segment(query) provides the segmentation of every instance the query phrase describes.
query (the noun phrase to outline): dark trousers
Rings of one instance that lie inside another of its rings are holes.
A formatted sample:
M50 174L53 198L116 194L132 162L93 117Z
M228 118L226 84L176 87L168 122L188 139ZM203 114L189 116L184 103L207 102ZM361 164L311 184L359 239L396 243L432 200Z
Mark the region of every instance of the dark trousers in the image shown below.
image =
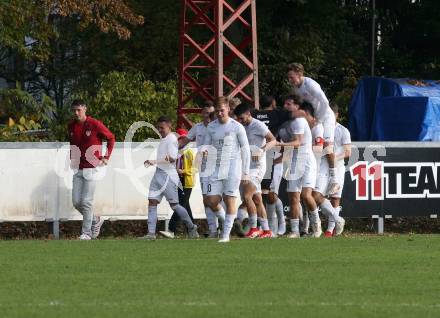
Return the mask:
M179 204L184 207L187 211L192 221L194 222L194 221L192 213L189 202L190 196L191 196L192 188L183 188L183 190L179 189L178 190ZM177 227L180 221L180 218L176 212L174 212L170 220L169 225L169 231L174 232L176 232ZM183 184L183 178L181 178L181 182L183 186L184 182Z

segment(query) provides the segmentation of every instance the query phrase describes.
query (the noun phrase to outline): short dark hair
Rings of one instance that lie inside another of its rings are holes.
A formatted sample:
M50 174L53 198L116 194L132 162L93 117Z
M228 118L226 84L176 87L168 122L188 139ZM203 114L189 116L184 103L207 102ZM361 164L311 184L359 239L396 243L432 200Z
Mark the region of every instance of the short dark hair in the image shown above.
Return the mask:
M298 63L292 63L287 66L287 72L288 72L292 71L296 73L300 73L304 74L304 66L302 64Z
M209 100L205 100L203 105L202 108L207 108L214 107L214 105L213 101Z
M302 100L298 95L293 95L293 94L291 95L287 95L284 99L284 101L291 100L296 104L301 106Z
M169 118L165 116L160 116L157 121L157 123L164 123L162 122L169 124L171 124L172 123L170 118Z
M83 100L79 99L76 99L72 101L71 107L84 106L86 106L85 102Z
M251 107L246 103L243 103L239 105L234 109L234 114L237 116L239 116L247 112L249 112L251 111Z
M274 101L276 99L272 96L270 96L266 95L262 97L260 101L260 106L261 104L262 109L266 109L270 107Z
M334 113L338 113L339 111L339 106L335 103L330 103L330 107L333 111Z
M307 102L308 101L303 101L300 105L300 109L304 110L305 112L309 114L313 117L315 117L314 110L314 109L311 103Z

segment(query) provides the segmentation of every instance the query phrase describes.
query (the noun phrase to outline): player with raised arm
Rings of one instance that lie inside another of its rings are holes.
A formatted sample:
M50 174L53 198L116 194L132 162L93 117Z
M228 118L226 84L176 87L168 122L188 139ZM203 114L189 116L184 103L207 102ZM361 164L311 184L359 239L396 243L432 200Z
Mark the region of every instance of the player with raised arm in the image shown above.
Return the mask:
M271 148L275 145L276 140L266 125L262 122L252 117L250 105L242 104L235 108L234 112L238 121L244 126L249 144L251 158L250 167L250 182L241 185L240 190L243 202L240 208L246 208L249 216L249 223L250 229L245 237L252 238L258 237L263 238L269 238L274 236L269 227L266 210L263 201L261 193L261 182L266 171L266 158L265 156L266 150ZM257 227L257 215L262 228L262 233Z
M345 169L344 160L349 158L351 155L351 136L349 130L338 122L337 121L335 131L335 139L334 143L335 147L336 173L337 178L340 189L335 193L330 195L330 200L332 205L335 209L339 217L341 209L340 203L344 184L345 173ZM336 225L334 221L328 223L328 227L324 235L328 237L335 235L340 235L341 233L334 231ZM330 105L335 114L336 121L338 120L339 114L338 104L333 103Z
M230 110L228 98L222 96L217 98L215 106L217 118L208 125L208 130L204 140L204 153L207 160L207 166L206 173L208 177L207 192L206 202L215 214L224 213L221 203L222 198L226 207L226 215L222 233L219 242L229 242L231 230L237 213L236 208L236 198L240 183L245 184L249 182L249 171L250 159L249 146L244 127L228 115Z
M164 196L170 205L173 211L177 213L187 228L190 238L195 238L199 237L197 230L197 226L193 223L186 209L179 204L178 195L178 189L179 179L175 164L178 154L178 144L177 137L171 132L171 120L163 116L158 119L157 124L157 128L161 137L157 152L157 160L146 160L144 164L148 166L156 165L156 169L150 184L148 198L149 202L148 209L148 234L141 239L156 240L157 211L157 207Z
M179 139L179 148L183 148L190 142L195 141L198 151L203 144L205 135L207 134L207 127L211 120L212 115L215 110L213 103L206 102L201 112L202 118L202 122L195 125L191 128L186 136ZM208 226L209 233L208 236L212 238L218 237L216 215L206 203L207 185L207 177L202 177L199 171L200 184L202 192L203 200ZM225 215L220 213L216 213L220 220L220 222L224 222Z
M288 147L292 150L290 173L288 180L287 190L290 206L290 215L291 233L287 236L290 238L300 238L299 225L299 221L301 209L300 200L302 200L310 213L310 217L313 231L312 236L316 238L320 237L322 233L321 226L321 222L319 218L318 209L312 195L312 191L314 187L316 179L316 161L313 152L311 130L305 118L301 117L303 113L299 105L301 100L296 96L290 96L286 98L284 106L286 110L290 112L294 120L290 122L288 132L291 136L292 141L288 142L278 142L277 145L285 148Z

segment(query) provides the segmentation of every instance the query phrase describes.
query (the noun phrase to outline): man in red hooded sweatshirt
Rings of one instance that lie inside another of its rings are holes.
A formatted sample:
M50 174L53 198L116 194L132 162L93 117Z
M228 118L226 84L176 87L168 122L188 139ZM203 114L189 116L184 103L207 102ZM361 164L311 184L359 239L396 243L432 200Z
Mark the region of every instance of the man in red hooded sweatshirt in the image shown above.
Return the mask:
M83 215L83 219L82 230L80 240L88 240L98 238L104 219L93 214L93 199L96 186L96 182L99 170L107 164L114 146L115 138L108 128L100 121L86 115L87 108L85 104L82 100L74 100L72 104L71 109L74 115L74 120L68 124L68 128L71 151L71 166L75 173L73 177L72 202L74 207ZM102 153L102 144L103 140L107 140L107 149L104 155Z

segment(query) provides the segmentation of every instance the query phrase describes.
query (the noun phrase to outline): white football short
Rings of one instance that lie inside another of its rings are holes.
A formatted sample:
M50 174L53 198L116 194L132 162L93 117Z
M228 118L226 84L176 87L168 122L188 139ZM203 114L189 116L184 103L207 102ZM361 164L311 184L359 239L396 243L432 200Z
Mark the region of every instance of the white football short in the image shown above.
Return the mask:
M169 174L158 168L157 167L149 187L148 199L157 200L159 203L165 195L166 200L171 204L179 204L178 195L178 188L177 183L173 182Z

